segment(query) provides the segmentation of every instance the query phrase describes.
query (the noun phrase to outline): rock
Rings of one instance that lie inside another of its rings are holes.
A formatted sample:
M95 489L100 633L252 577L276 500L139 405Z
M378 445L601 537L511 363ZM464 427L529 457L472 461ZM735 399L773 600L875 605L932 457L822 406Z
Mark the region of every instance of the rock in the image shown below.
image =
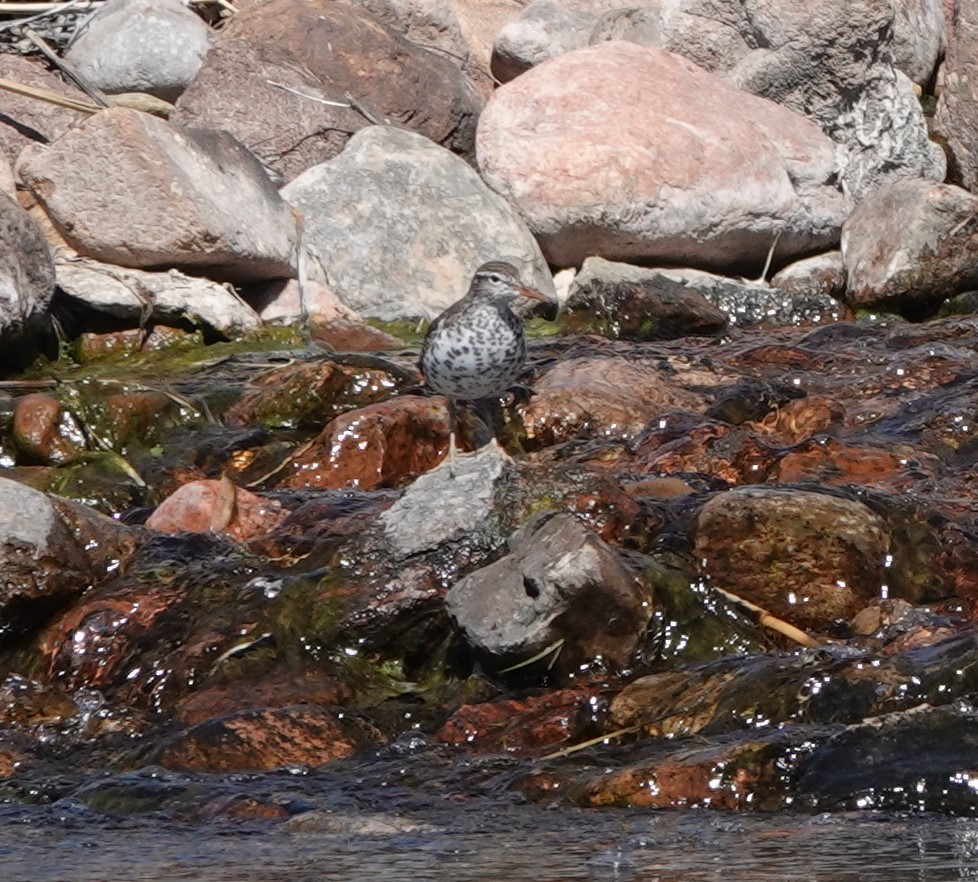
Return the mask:
M332 288L320 281L289 279L270 281L256 290L252 288L248 293L248 300L258 311L261 321L268 323L288 323L309 321L317 325L335 322L360 322L359 314L343 304Z
M581 665L596 661L614 668L628 667L652 614L652 598L636 576L622 561L618 552L591 533L573 515L562 513L520 531L510 541L510 554L462 579L451 588L444 600L450 616L483 665L498 672L514 664L527 661L549 649L553 655L539 664L545 674L561 680L576 672Z
M461 156L472 157L475 125L481 102L474 88L452 59L422 49L354 6L327 0L273 0L236 13L213 48L194 82L181 97L172 120L180 124L225 129L250 148L288 182L307 169L337 155L354 133L372 123L402 124ZM355 99L352 108L346 95Z
M244 541L273 531L288 515L276 501L258 496L224 478L220 480L199 480L184 485L162 502L147 520L146 527L163 533L195 532L212 532L228 536L237 541Z
M714 495L701 510L696 527L695 555L712 585L752 603L798 627L826 631L837 619L849 620L875 596L886 581L884 566L890 538L883 520L861 503L809 491L746 487Z
M600 698L591 690L578 689L554 689L543 694L463 705L457 709L432 737L434 741L481 753L530 755L557 750L561 745L583 739L592 723Z
M49 305L54 294L55 282L54 267L49 249L38 227L26 212L10 196L0 193L0 341L3 345L0 357L0 370L11 365L11 344L19 344L47 326Z
M458 457L454 476L446 466L427 471L409 486L402 497L379 517L384 537L396 559L410 559L413 555L461 540L472 540L490 519L496 505L496 484L509 465L508 458L489 445L472 454Z
M69 528L50 498L42 493L5 478L0 478L0 498L4 499L0 511L0 571L4 572L0 586L0 644L6 645L37 629L58 612L84 593L101 575L83 550L75 541ZM108 523L99 539L104 542L110 529L120 530L105 518Z
M45 149L33 149L21 159L20 173L67 242L82 255L122 266L147 269L176 267L203 273L216 280L241 281L294 276L298 232L295 217L279 196L258 161L226 132L183 128L143 113L117 108L100 112Z
M535 395L518 409L527 437L536 446L547 446L580 437L634 438L654 419L673 411L701 412L706 409L705 398L678 382L671 367L633 361L622 356L593 356L561 360L534 382Z
M955 0L956 13L953 17L944 68L944 88L939 98L935 122L936 131L946 140L949 156L949 180L973 192L978 191L978 0Z
M220 334L229 335L258 329L263 324L258 314L227 285L187 275L174 269L162 273L123 268L80 257L64 249L58 249L55 263L58 285L67 296L99 312L140 326L190 321Z
M210 45L210 33L207 25L180 0L107 0L76 34L65 57L92 85L106 93L146 92L168 101L174 101L192 81L201 65Z
M282 190L283 197L304 216L304 246L309 252L310 273L325 280L345 304L366 316L387 320L425 316L432 318L466 293L475 268L488 260L505 259L521 270L525 282L550 295L553 291L549 271L536 243L514 209L486 187L468 164L420 135L390 127L375 126L356 134L340 157L310 169Z
M921 87L928 86L946 49L946 22L942 0L894 0L893 4L895 12L892 48L894 66Z
M731 277L691 269L677 268L654 271L664 279L683 284L689 291L697 293L727 316L731 324L743 328L755 326L776 327L787 325L818 324L833 320L842 310L841 305L824 292L798 293L776 284Z
M19 461L29 463L62 464L81 454L87 448L84 433L74 414L62 410L61 404L54 396L44 393L31 393L18 399L13 416L13 438L19 453Z
M520 0L453 0L454 9L463 36L481 73L488 81L487 98L494 88L491 70L491 60L494 42L502 27L516 19L522 12L524 5Z
M831 182L836 169L834 145L810 121L784 108L743 93L676 55L623 42L609 41L552 59L499 89L480 118L477 142L479 167L487 184L518 207L552 265L580 264L588 256L723 269L753 266L759 270L777 233L779 256L784 260L835 243L850 205Z
M846 300L855 308L894 308L916 318L934 313L942 301L956 294L978 287L978 234L971 220L978 209L978 197L958 187L919 180L904 180L882 187L861 202L843 227L842 253L847 275Z
M843 318L845 311L840 301L845 297L846 274L841 251L833 251L789 264L773 276L770 283L772 287L790 296L793 303L808 311L817 311L824 321L837 321Z
M519 18L505 25L499 32L494 43L491 62L492 73L500 83L509 82L532 67L548 59L588 45L592 30L603 12L621 7L620 0L534 0L523 9Z
M341 836L345 838L381 837L426 836L445 832L445 828L411 819L395 813L372 813L368 815L356 815L325 810L314 809L291 817L285 826L290 834L326 836Z
M909 79L899 71L885 65L876 70L853 104L835 117L834 123L827 130L831 137L847 149L840 153L841 177L846 190L858 200L887 183L905 178L925 178L934 182L943 182L947 172L947 161L941 147L930 140L921 107Z
M0 193L9 197L14 200L17 198L16 187L13 175L13 170L10 163L4 155L0 151Z
M166 768L200 772L229 772L266 771L283 766L301 764L314 766L351 755L370 744L366 726L359 726L353 717L325 708L297 705L285 708L244 710L194 726L160 746L155 760Z
M598 332L610 337L637 340L668 339L693 335L711 335L720 333L727 325L726 315L707 302L698 292L665 277L656 271L608 261L596 257L587 259L571 285L563 319L564 326L576 330Z
M857 199L885 181L902 176L922 176L942 181L946 166L939 146L929 141L923 113L908 76L922 84L929 81L941 52L943 15L938 0L861 0L841 5L832 0L807 4L729 0L705 4L699 0L684 0L678 4L657 2L610 11L596 26L591 40L623 39L677 52L749 92L769 99L815 120L832 139L845 147L840 152L844 184Z
M12 165L16 165L17 158L27 145L51 143L88 117L87 113L68 109L51 103L3 91L3 111L0 115L0 151ZM62 97L90 103L88 95L43 65L18 54L3 52L0 56L0 76L26 86L43 89Z
M448 426L447 409L442 399L406 396L388 400L340 415L326 426L323 432L309 447L293 458L286 486L328 488L353 487L365 489L399 485L432 468L441 460L448 447Z

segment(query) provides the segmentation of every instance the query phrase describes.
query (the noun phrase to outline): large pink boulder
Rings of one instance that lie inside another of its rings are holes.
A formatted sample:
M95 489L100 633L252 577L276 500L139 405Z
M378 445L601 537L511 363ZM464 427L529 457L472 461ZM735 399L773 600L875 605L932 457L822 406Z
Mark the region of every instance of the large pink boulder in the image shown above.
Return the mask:
M675 54L624 42L607 42L580 49L542 63L498 90L480 119L477 137L477 161L486 183L519 208L552 265L572 266L595 254L609 259L668 262L717 269L759 268L778 234L777 257L782 260L834 246L851 205L835 183L835 144L810 120L777 104L744 92Z

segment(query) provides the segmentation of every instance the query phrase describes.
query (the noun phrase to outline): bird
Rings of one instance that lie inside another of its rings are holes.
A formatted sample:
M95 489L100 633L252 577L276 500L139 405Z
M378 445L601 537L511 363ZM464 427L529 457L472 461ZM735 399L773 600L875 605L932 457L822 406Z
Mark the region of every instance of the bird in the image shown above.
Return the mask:
M500 396L515 383L524 367L526 348L522 324L510 308L510 303L519 296L550 303L544 294L523 284L515 267L505 261L490 261L479 266L472 278L467 294L440 314L431 324L424 339L420 359L420 368L427 386L448 399L450 429L448 459L451 475L455 472L457 403L476 401Z

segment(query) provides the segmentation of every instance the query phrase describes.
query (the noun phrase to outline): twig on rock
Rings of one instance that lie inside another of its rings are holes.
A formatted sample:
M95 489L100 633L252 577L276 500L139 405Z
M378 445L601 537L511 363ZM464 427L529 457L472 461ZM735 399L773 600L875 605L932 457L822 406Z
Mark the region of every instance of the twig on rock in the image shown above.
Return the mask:
M50 47L47 42L30 27L25 26L22 30L24 34L47 59L73 81L96 103L104 107L108 107L109 103L101 91L80 74L71 64L57 55Z
M737 604L758 615L758 622L761 626L771 628L803 646L814 648L822 645L804 631L773 615L766 610L739 596L723 589L712 586L715 591Z
M354 107L351 103L345 103L322 98L306 93L282 83L266 80L267 84L295 95L321 104L350 109Z
M0 89L60 106L79 112L92 114L97 113L104 108L97 105L61 96L48 90L37 87L27 86L5 78L0 77Z

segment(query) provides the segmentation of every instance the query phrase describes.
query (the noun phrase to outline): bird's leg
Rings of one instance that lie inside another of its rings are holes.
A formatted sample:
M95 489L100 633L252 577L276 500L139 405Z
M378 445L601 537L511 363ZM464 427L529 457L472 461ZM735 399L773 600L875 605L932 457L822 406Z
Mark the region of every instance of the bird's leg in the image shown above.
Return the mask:
M448 398L449 424L450 428L449 441L449 447L447 457L450 476L454 478L456 471L456 456L457 452L456 443L457 414L455 401L451 398Z

